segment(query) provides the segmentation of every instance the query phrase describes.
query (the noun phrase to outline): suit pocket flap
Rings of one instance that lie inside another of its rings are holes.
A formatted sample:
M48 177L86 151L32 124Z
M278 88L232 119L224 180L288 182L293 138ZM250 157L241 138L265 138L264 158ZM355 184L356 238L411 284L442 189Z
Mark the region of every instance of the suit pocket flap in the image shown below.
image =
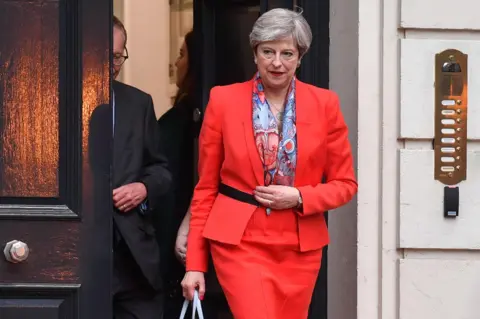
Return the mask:
M152 224L149 223L145 221L144 222L139 224L139 228L147 234L153 236L155 236L156 231Z

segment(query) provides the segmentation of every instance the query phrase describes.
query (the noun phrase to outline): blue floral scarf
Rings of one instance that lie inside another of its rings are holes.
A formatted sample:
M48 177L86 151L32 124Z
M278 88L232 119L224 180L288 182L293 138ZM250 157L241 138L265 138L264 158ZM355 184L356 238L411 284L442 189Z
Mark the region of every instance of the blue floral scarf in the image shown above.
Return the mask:
M287 95L281 130L268 102L265 97L263 85L259 73L254 76L253 95L253 127L256 145L262 162L264 167L264 181L266 186L273 184L279 185L294 186L294 181L297 157L296 136L296 129L295 78L293 78Z

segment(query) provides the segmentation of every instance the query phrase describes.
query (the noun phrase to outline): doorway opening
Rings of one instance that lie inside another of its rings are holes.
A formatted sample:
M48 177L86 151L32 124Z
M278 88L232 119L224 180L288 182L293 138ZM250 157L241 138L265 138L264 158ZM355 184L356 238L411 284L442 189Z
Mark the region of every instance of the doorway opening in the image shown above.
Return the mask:
M329 1L287 0L170 0L168 4L159 8L163 13L163 18L169 19L167 35L157 28L151 29L145 28L145 34L137 31L129 39L136 36L151 37L164 37L166 49L158 47L158 60L167 66L160 82L168 88L159 99L154 96L160 92L149 92L148 86L142 88L153 95L158 117L164 115L173 105L177 91L176 82L177 76L175 64L179 51L184 41L184 37L193 27L198 55L194 57L194 65L197 70L195 112L192 116L201 118L208 100L210 90L213 86L245 81L251 79L256 70L249 44L248 35L257 17L267 10L278 7L291 8L299 7L312 28L313 42L309 52L303 59L297 75L300 80L324 88L329 87ZM310 318L327 318L327 248L325 248L320 272L310 308ZM142 82L137 72L128 69L142 68L148 72L148 67L138 66L131 62L149 64L149 61L134 61L136 52L149 48L129 47L129 53L133 56L125 67L124 80L135 87ZM128 29L130 25L138 28L139 23L131 21L142 17L128 13L129 5L122 4L123 0L114 0L114 4L123 8L115 11L124 16L125 23ZM190 169L192 182L197 180L195 163ZM189 154L196 156L198 150L195 142ZM179 278L171 278L174 284ZM165 74L169 77L164 81Z

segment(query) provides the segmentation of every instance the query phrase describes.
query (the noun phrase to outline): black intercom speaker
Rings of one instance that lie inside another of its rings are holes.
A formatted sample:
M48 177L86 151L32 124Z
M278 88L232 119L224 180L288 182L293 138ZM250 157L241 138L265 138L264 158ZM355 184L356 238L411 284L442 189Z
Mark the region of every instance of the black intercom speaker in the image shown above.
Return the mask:
M445 186L444 191L444 217L449 218L454 218L458 216L459 214L459 188L455 186Z

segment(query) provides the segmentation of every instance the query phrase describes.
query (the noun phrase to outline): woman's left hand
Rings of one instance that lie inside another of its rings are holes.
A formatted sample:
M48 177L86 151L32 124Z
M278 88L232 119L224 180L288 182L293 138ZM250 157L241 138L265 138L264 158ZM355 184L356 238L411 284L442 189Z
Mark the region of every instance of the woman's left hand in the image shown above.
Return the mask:
M272 209L279 210L287 209L295 207L298 205L300 194L299 190L293 187L280 185L271 185L269 186L257 186L254 192L254 196L257 201L264 206Z

